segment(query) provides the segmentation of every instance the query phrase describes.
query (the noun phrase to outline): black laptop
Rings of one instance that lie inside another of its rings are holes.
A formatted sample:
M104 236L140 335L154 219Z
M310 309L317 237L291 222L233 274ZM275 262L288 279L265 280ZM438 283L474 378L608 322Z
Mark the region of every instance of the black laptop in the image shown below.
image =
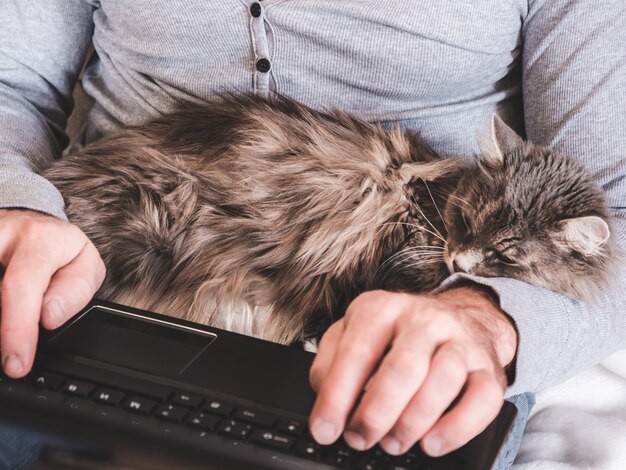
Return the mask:
M33 372L19 382L0 375L0 419L71 438L72 445L44 448L43 457L52 467L90 469L267 469L458 470L486 470L492 467L515 416L515 407L506 402L496 420L480 435L460 450L441 458L429 458L416 447L402 456L392 458L377 447L365 452L354 451L341 441L329 446L318 446L308 433L307 418L315 398L308 382L308 370L314 355L297 348L283 346L169 317L95 300L68 324L55 331L42 331Z

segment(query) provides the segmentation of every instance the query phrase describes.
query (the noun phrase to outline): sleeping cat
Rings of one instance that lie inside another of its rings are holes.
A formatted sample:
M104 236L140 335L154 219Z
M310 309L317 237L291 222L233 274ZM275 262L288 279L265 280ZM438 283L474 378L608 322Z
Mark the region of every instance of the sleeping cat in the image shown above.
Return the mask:
M610 219L602 191L576 160L524 142L498 118L494 118L491 142L475 161L439 157L415 133L385 129L342 112L320 113L284 98L269 102L258 97L226 97L208 105L186 105L179 111L140 126L120 130L55 163L44 175L63 193L69 220L78 225L97 246L109 271L98 297L284 343L319 336L359 292L375 289L428 293L454 270L482 276L511 277L586 300L592 299L597 288L607 282L615 252Z

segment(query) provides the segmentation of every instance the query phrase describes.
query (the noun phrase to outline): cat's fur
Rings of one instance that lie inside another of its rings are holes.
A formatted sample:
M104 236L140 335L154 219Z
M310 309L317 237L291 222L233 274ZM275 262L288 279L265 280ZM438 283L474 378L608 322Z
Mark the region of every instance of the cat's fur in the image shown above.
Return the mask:
M283 98L272 103L253 97L228 97L206 105L186 105L180 111L140 126L119 130L57 163L44 174L63 194L69 219L86 233L99 250L109 271L98 297L230 329L284 343L319 335L360 291L378 288L417 292L432 291L449 273L449 268L487 276L509 276L586 299L607 279L613 253L610 219L602 192L575 160L520 141L503 123L496 119L492 146L476 162L440 158L413 133L385 129L340 112L322 114Z

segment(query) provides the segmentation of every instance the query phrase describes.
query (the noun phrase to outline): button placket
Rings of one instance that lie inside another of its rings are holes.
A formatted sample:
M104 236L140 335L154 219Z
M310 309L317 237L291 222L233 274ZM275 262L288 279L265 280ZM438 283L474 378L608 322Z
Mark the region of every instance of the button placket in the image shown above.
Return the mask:
M254 92L259 95L266 97L269 95L270 71L272 66L269 46L269 42L265 26L264 10L260 2L256 1L251 3L249 8L251 36L252 40L254 57Z

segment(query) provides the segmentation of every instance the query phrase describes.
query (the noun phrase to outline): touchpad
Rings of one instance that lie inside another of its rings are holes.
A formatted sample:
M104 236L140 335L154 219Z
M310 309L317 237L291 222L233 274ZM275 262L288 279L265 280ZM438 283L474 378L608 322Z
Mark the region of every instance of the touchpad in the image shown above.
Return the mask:
M48 344L56 349L61 349L74 355L92 359L136 370L163 375L176 375L182 373L200 353L217 338L214 334L137 315L100 307L94 307L88 311L58 334L53 337Z

